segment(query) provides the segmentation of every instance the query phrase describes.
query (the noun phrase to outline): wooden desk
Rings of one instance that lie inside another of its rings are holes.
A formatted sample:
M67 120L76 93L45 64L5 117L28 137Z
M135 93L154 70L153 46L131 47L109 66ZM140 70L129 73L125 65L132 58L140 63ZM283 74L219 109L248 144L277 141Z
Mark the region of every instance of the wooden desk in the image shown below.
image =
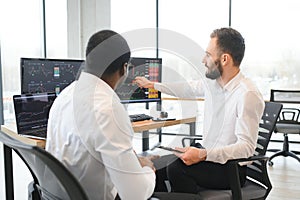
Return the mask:
M143 121L133 122L132 125L134 132L141 132L147 130L160 128L170 126L181 124L190 124L195 123L196 119L196 117L190 117L192 118L187 118L174 120L166 121L157 121L147 120Z
M196 117L190 117L192 118L187 118L168 121L158 121L160 122L149 120L141 121L137 122L133 122L132 125L134 132L142 132L142 150L145 151L149 150L149 130L154 129L158 129L159 141L157 145L152 148L154 148L159 145L160 146L162 133L160 128L164 127L182 124L188 124L190 127L190 135L195 135L195 125ZM12 151L10 148L4 145L4 168L6 195L6 199L14 200L13 172ZM1 131L25 143L32 145L38 146L45 149L45 140L41 140L24 137L17 134L16 131L2 125L1 127Z
M142 151L146 151L150 149L149 147L149 130L154 129L158 129L159 141L155 146L151 148L152 150L153 149L160 145L160 144L162 140L162 133L160 128L165 127L182 124L188 124L190 127L190 135L193 136L195 135L195 125L196 117L190 117L192 118L187 118L174 120L166 121L156 121L148 120L136 122L133 122L132 125L134 132L142 132Z
M190 117L192 118L187 118L174 120L166 121L157 121L147 120L143 121L133 122L132 125L134 132L138 133L139 132L143 133L143 142L142 147L143 151L145 151L149 150L149 130L153 129L157 129L170 126L182 124L189 124L190 126L190 135L195 135L195 125L196 117ZM4 133L5 133L23 142L28 144L38 146L42 148L45 148L45 140L42 140L30 138L18 135L15 130L13 130L9 128L2 124L1 129ZM160 134L160 140L159 140L161 143L161 136Z
M40 148L45 148L45 140L35 139L22 136L18 135L15 130L12 129L7 127L8 126L2 125L1 127L1 131L11 136L12 137L17 139L27 144L42 147Z

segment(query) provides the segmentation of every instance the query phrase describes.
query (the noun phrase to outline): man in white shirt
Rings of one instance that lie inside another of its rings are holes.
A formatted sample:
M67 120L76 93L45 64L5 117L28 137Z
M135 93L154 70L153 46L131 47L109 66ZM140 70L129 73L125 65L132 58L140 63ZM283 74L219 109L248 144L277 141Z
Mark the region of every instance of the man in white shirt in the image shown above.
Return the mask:
M155 185L155 169L151 160L145 157L137 157L132 147L133 131L128 114L124 108L114 90L126 77L127 69L127 63L130 57L130 50L128 44L122 36L110 30L104 30L94 34L89 40L86 51L86 61L79 78L61 92L52 106L49 116L46 149L65 165L77 178L80 182L91 200L96 199L111 200L115 199L117 193L122 200L140 200L149 198L153 193Z
M264 109L264 101L261 94L254 84L241 73L239 67L244 55L245 48L244 39L239 32L231 28L221 28L213 31L206 52L203 62L207 68L205 75L207 79L188 83L173 83L165 84L152 82L143 77L136 77L135 80L139 87L154 88L165 93L182 97L195 97L204 96L205 100L203 140L201 141L203 148L190 147L176 148L184 153L176 154L180 159L178 159L167 166L167 175L173 191L178 192L197 193L199 187L218 189L229 189L229 183L228 178L224 165L229 159L246 158L253 155L256 145L258 134L259 123ZM245 184L246 174L246 166L239 166L241 185ZM158 180L163 177L157 177Z

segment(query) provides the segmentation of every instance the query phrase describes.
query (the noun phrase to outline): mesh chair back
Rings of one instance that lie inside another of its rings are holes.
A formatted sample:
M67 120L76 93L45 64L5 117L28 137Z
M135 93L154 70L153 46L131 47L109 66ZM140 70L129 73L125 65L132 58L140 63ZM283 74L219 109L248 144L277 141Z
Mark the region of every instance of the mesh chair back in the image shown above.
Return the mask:
M266 101L264 112L259 125L259 131L257 145L255 155L265 155L272 134L275 128L276 123L283 105L279 103L267 102Z
M5 145L13 149L20 157L24 162L30 171L33 177L34 181L35 189L39 192L37 199L69 199L88 200L87 196L85 192L78 181L70 172L65 166L49 153L43 149L36 146L29 145L21 142L15 139L0 131L0 141Z
M255 151L255 155L258 156L264 156L267 150L268 145L272 134L275 128L276 122L279 116L280 112L282 108L282 104L279 103L267 102L265 104L265 109L261 120L259 126L259 132L256 150ZM262 183L271 185L269 181L270 180L265 180L264 176L262 176L262 173L266 172L266 163L265 165L266 160L257 160L252 163L252 164L248 166L247 174L248 176L257 180Z
M272 89L271 91L270 100L272 102L277 102L284 103L284 107L282 110L278 120L277 124L280 127L276 127L280 130L275 129L275 132L279 132L283 131L287 133L300 133L300 126L299 128L300 123L299 119L300 113L300 109L296 108L300 106L300 90L276 90ZM292 124L296 125L294 128Z
M288 103L293 103L300 104L300 90L277 90L271 89L270 100L271 102Z

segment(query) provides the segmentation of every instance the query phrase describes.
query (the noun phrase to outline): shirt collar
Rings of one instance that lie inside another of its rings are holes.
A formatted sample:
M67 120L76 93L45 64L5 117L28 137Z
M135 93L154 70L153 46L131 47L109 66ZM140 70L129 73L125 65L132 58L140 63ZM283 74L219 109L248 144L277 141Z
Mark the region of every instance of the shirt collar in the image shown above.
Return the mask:
M229 91L229 92L233 90L235 88L236 88L237 85L239 85L240 81L241 80L245 77L244 76L240 71L236 76L227 83L223 88L225 90Z

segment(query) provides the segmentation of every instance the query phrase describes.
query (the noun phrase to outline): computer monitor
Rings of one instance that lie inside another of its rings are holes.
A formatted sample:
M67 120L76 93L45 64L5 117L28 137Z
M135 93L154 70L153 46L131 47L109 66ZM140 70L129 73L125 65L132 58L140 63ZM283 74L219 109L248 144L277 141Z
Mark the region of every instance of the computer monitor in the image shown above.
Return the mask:
M154 82L161 82L162 66L162 58L144 58L132 57L128 65L128 76L122 85L118 87L116 91L122 103L133 103L156 102L161 102L161 93L154 89L147 89L143 88L143 89L139 88L134 82L134 78L137 76L143 76L150 80Z
M75 80L78 71L84 60L59 59L52 59L30 58L21 58L21 64L20 62L21 70L21 94L34 93L53 92L58 94L68 85Z

